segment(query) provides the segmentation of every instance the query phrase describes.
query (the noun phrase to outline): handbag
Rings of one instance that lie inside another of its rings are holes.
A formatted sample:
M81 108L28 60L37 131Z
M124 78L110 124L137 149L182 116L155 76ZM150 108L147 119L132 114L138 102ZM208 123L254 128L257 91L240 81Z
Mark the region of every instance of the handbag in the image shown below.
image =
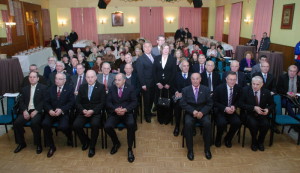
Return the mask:
M167 108L171 107L170 106L171 99L169 97L169 89L168 92L168 98L163 97L161 96L162 90L160 90L160 95L158 99L158 104L157 102L158 106L159 106Z

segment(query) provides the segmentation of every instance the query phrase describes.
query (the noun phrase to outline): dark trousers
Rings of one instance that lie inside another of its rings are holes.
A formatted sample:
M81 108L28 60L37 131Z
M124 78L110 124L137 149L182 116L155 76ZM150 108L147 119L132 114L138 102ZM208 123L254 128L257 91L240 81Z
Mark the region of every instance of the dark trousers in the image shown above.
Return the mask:
M134 138L135 128L135 123L134 117L132 113L129 114L125 114L124 116L119 116L115 114L110 115L106 121L104 128L106 133L110 136L112 141L113 145L115 145L120 142L119 141L116 133L114 129L118 123L123 123L126 125L127 129L127 138L128 148L132 148Z
M71 131L69 127L69 115L67 114L61 115L57 117L53 117L47 114L44 119L42 123L43 130L45 135L46 142L46 146L53 147L55 147L53 139L52 126L52 125L54 122L58 122L58 125L57 130L59 130L63 132L67 137L68 138L72 137L71 136Z
M101 120L101 116L100 114L96 115L95 114L90 117L86 117L82 114L79 114L76 118L73 124L73 127L77 134L82 144L86 144L89 140L88 136L87 135L84 131L84 125L88 122L90 123L91 127L91 134L90 147L91 149L95 149L95 146L99 135L99 131Z
M261 115L256 116L256 117L253 115L248 115L247 118L247 123L246 121L247 126L250 130L252 138L252 145L264 144L264 140L270 126L269 122L267 118L267 116ZM258 131L259 131L259 135L258 135ZM258 136L257 138L257 134Z
M287 98L283 97L281 101L282 101L282 107L285 107L286 108L289 115L294 116L295 116L295 113L293 109L294 103L293 105L292 101Z
M57 48L59 49L55 49L55 53L57 57L57 60L60 61L61 59L61 48Z
M144 104L144 116L147 117L151 117L152 114L151 111L154 100L154 96L155 92L154 91L154 87L150 86L147 86L147 90L146 91L142 89L143 98Z
M231 141L233 137L240 127L241 125L241 121L237 114L234 114L218 113L217 112L215 121L216 119L217 130L216 141L219 142L221 141L223 133L224 132L229 122L230 126L229 131L228 131L226 136L225 136L224 140Z
M25 144L24 134L25 130L24 131L24 126L27 122L31 121L31 127L33 134L34 140L34 144L37 145L41 145L41 125L42 115L38 113L38 114L33 117L32 119L28 120L24 119L24 117L22 114L18 116L19 117L15 120L14 125L15 130L16 134L16 140L17 144Z
M165 98L169 98L170 100L170 90L164 89L164 88L160 90L158 87L156 87L155 92L155 101L157 109L157 119L160 124L167 124L171 121L172 117L172 111L173 111L172 107L172 103L170 103L169 107L162 106L157 104L160 97Z
M181 108L179 103L180 101L179 99L174 105L173 110L174 108L174 112L175 122L176 127L180 128L181 119L182 113L182 108Z
M201 119L194 118L193 115L189 114L186 114L185 117L185 123L184 130L186 139L186 143L188 150L189 151L193 151L193 130L196 122L198 122L202 124L203 128L203 132L204 148L205 151L210 150L211 140L211 120L209 116L208 115L204 115Z

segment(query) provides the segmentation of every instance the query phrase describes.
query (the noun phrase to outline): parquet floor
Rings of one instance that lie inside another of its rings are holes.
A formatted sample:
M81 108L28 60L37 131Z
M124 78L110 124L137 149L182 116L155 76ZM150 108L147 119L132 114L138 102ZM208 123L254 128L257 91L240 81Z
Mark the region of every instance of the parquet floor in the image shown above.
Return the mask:
M194 143L195 161L189 161L186 156L187 150L181 147L182 136L174 137L172 133L174 126L168 125L159 125L154 116L151 124L143 122L143 124L138 123L138 130L136 134L137 140L137 147L133 150L136 158L135 163L127 163L127 156L126 129L117 132L122 145L119 151L114 155L110 155L111 142L109 138L108 149L101 149L99 139L96 150L96 155L92 158L87 158L87 151L81 151L81 144L76 149L66 146L66 137L61 133L54 137L57 148L55 155L50 159L46 157L47 148L39 155L35 154L35 148L32 144L33 140L31 130L26 128L26 135L27 147L18 154L12 153L16 146L12 130L0 137L0 173L7 173L20 172L25 173L29 172L36 173L51 173L55 172L59 173L68 172L85 172L92 173L96 172L111 173L117 172L126 173L174 173L197 172L214 172L230 173L253 172L257 173L262 172L295 172L299 173L300 169L300 148L288 135L275 135L274 145L271 147L266 146L265 152L253 152L250 148L250 135L247 131L246 140L246 144L243 149L237 142L237 136L233 141L233 146L230 150L223 145L220 149L212 146L211 150L213 156L212 160L206 160L203 153L203 147L202 136L199 135L199 129L197 129L197 134L194 138ZM269 138L267 134L266 145Z

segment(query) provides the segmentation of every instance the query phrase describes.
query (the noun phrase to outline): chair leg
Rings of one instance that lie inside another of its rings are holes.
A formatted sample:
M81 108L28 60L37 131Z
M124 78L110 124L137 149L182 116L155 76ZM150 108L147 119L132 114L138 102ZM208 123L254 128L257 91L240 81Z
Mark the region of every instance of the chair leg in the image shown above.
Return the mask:
M274 131L271 127L270 132L270 139L269 146L272 146L274 137Z
M284 126L282 126L281 134L283 134L284 130Z
M8 132L7 125L5 123L5 128L7 134Z
M297 145L300 145L300 132L298 132L298 138Z
M103 132L103 128L101 128L101 146L103 150L104 148L104 139Z
M241 130L241 127L240 127L237 133L238 137L238 143L240 143Z
M75 131L74 132L74 139L75 147L77 147L77 135Z
M107 149L107 134L108 133L104 132L105 140L104 139L105 143L105 149Z
M184 144L185 136L184 132L184 128L183 126L182 133L182 148L184 148Z

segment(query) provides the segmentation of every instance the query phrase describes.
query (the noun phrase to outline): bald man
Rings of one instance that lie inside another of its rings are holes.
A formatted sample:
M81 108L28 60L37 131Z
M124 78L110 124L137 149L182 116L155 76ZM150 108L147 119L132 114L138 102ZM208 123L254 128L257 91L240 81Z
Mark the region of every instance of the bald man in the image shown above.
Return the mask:
M230 71L235 72L237 76L236 84L240 87L243 88L245 86L246 86L245 74L242 72L238 71L240 67L240 63L238 61L234 60L230 63ZM226 83L226 80L227 74L230 72L226 71L228 72L224 72L222 76L223 80L222 78L222 83Z

